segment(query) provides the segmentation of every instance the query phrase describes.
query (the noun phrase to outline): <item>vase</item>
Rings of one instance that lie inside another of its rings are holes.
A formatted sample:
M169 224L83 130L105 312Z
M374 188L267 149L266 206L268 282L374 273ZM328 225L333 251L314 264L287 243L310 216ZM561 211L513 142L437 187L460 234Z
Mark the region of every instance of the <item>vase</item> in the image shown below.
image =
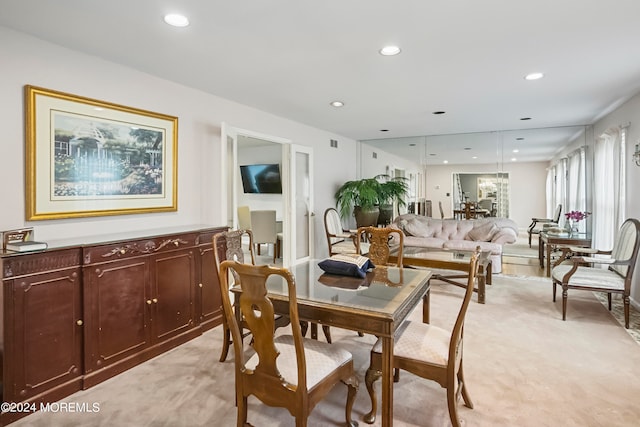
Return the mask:
M579 232L578 227L578 221L570 219L569 221L568 219L568 231L570 234L574 234Z

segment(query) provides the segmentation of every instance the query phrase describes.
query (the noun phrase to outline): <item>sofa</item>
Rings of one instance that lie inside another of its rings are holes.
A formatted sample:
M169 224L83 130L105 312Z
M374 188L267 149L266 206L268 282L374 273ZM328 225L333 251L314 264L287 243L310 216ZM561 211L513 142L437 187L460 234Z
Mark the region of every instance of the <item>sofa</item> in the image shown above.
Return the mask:
M401 230L404 235L404 247L422 247L438 249L467 250L474 250L478 245L483 250L491 250L492 273L501 273L502 253L503 245L516 242L518 231L517 223L507 218L497 218L493 217L471 220L438 219L412 214L404 214L395 218L390 227Z

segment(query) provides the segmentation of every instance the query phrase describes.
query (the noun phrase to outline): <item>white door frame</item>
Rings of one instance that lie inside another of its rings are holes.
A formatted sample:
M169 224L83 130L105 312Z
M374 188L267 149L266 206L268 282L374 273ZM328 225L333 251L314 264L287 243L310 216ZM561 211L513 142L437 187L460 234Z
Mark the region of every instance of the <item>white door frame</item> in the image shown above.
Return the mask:
M294 196L291 196L290 176L291 171L290 160L290 152L292 141L288 139L236 127L223 122L221 128L221 160L220 176L223 192L227 197L222 197L220 202L221 216L223 222L233 228L238 228L237 208L237 192L240 187L237 171L238 167L237 145L238 135L259 139L275 143L282 144L282 162L283 192L282 196L283 210L283 229L284 239L282 247L283 266L289 266L292 258L292 250L291 240L295 232L292 226L292 219L293 211L291 205ZM229 198L228 191L233 192Z

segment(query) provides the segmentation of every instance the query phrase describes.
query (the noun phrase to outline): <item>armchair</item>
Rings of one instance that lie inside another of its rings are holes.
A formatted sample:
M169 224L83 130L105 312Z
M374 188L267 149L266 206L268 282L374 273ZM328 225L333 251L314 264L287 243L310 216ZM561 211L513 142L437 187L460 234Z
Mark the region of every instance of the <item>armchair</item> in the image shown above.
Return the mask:
M368 252L368 244L364 243L360 246L360 252L357 251L355 233L343 228L338 211L334 208L327 208L324 214L324 219L325 231L328 245L329 255L330 256L337 254L346 254L350 253L355 254Z
M562 204L559 204L556 209L554 214L554 218L532 218L532 222L528 228L528 239L529 247L531 247L532 235L540 233L541 229L537 229L535 228L538 223L542 224L543 228L554 226L558 226L559 221L562 210Z
M556 301L556 287L561 286L563 291L562 318L566 320L568 289L573 289L606 292L608 296L608 307L611 311L611 303L612 293L622 294L624 305L625 328L629 329L629 309L632 278L640 245L640 222L636 219L627 219L622 225L615 238L613 249L609 251L587 248L568 247L562 248L562 254L552 270L551 274L553 282L553 301ZM609 258L594 257L593 255L610 255ZM586 256L572 256L577 253L586 254ZM603 265L608 265L607 270L599 267ZM563 262L570 259L570 263Z

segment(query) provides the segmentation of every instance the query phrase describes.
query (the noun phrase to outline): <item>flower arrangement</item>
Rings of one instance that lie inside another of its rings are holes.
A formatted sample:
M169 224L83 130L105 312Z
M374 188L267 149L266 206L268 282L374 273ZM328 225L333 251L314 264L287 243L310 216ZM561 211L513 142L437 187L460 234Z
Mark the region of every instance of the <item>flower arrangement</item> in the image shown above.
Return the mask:
M589 212L575 211L571 211L564 214L567 220L578 222L582 220L587 218L591 213Z

